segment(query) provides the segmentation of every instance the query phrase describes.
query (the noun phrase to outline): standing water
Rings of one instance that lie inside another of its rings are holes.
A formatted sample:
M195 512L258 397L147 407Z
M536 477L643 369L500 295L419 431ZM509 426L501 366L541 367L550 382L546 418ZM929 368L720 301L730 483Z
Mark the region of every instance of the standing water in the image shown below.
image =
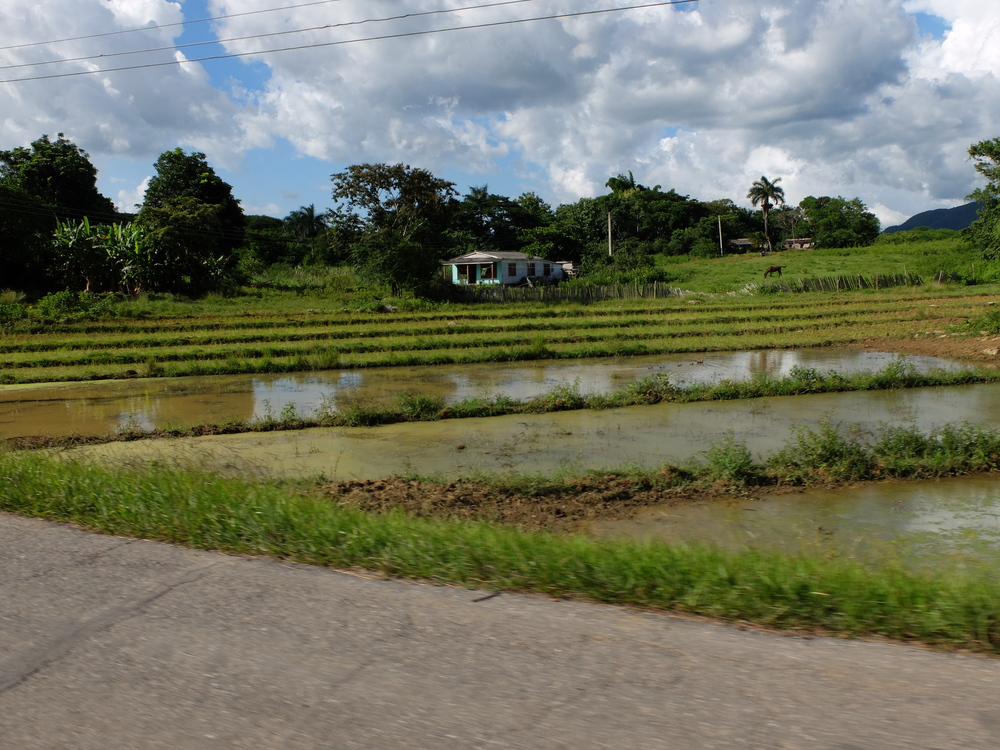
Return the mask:
M862 556L893 549L923 556L970 555L997 558L1000 551L1000 479L992 475L916 482L877 483L830 490L811 490L791 495L766 495L760 499L724 500L649 509L628 520L605 521L593 523L588 532L600 538L626 538L646 541L655 539L675 543L707 543L731 549L766 548L794 551L819 548Z
M222 376L128 380L23 386L0 386L0 438L30 435L106 434L125 427L156 429L281 415L291 410L302 417L333 406L339 397L386 402L403 391L442 398L446 404L469 398L503 395L521 400L539 396L561 386L576 384L582 393L609 393L647 375L665 374L678 386L725 380L745 380L757 374L788 375L795 366L845 374L879 370L897 359L924 373L933 369L956 370L963 366L940 359L832 349L813 349L667 355L637 358L431 366L335 371L294 375Z

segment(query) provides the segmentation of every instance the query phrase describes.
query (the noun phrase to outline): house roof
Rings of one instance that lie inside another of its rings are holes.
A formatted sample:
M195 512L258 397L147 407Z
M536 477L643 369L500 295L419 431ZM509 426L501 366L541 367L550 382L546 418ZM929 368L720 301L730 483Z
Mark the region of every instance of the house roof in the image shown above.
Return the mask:
M539 257L530 256L525 253L500 251L493 252L481 251L475 251L443 262L443 265L450 265L460 263L477 263L492 262L500 260L522 261L545 262L549 262L556 263Z

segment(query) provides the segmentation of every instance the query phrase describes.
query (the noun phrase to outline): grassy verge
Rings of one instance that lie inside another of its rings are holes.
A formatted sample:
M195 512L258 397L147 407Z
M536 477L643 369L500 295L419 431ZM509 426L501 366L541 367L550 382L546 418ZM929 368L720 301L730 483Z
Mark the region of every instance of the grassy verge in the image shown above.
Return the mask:
M314 564L342 567L361 566L387 575L494 589L538 591L557 596L577 596L599 601L666 608L784 628L801 628L856 635L880 635L995 653L1000 645L1000 580L975 569L917 572L890 559L871 566L832 556L795 556L758 552L731 553L709 548L602 542L468 522L420 519L399 513L365 514L317 497L299 495L283 488L158 467L127 471L54 460L40 455L0 453L0 510L73 523L99 531L174 542L198 548L267 555Z

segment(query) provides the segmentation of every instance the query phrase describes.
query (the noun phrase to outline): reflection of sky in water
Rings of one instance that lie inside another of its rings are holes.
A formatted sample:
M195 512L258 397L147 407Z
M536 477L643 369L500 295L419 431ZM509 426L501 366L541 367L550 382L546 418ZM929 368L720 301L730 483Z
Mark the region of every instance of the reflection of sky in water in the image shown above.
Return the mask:
M337 395L387 399L403 391L441 395L448 404L471 398L491 398L501 394L518 400L539 396L561 386L574 385L583 393L606 393L622 388L639 378L651 375L668 375L672 383L681 386L726 380L739 380L765 373L778 377L789 375L795 367L811 368L824 372L834 370L843 374L880 370L900 357L896 354L827 350L810 351L772 351L673 355L649 358L527 363L504 363L481 365L379 369L301 378L281 378L276 381L254 380L254 391L258 412L263 401L269 399L272 410L290 402L297 409L312 409ZM963 368L960 364L927 357L905 357L905 361L921 372L937 369L955 371Z
M0 437L37 434L98 434L133 426L145 429L280 416L291 408L301 417L333 408L337 399L386 401L405 391L439 397L447 404L474 397L491 398L500 395L522 400L542 395L560 386L575 386L583 393L604 393L619 389L644 376L666 374L675 385L745 379L759 373L787 376L795 366L848 374L862 370L878 370L897 359L897 355L829 349L811 350L683 354L635 358L387 368L266 376L214 376L173 379L141 379L92 383L52 384L23 388L0 388ZM960 365L932 358L906 357L901 359L923 372L933 369L960 369ZM891 416L902 419L908 418L906 402L901 402L902 412Z
M363 383L363 374L359 371L345 371L324 376L297 376L261 379L257 378L252 381L252 389L254 405L253 418L279 417L283 411L294 409L295 413L300 416L315 414L323 410L332 410L337 393L346 393L359 390Z
M1000 480L992 475L931 481L877 484L845 488L835 491L815 490L793 495L771 496L759 501L724 501L677 507L653 508L630 520L595 524L592 532L601 537L659 538L672 542L707 542L729 547L776 547L787 549L819 546L864 554L888 545L924 555L933 554L970 553L990 555L990 560L1000 554Z

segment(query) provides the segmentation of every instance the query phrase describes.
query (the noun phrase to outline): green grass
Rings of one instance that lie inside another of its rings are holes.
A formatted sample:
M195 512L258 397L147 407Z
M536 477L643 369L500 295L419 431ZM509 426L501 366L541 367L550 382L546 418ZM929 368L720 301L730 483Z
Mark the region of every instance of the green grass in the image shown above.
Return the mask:
M533 591L613 603L665 608L783 628L803 628L858 636L879 635L994 653L1000 643L1000 582L990 571L973 567L919 571L890 557L869 565L833 555L791 555L762 552L728 552L706 547L595 541L580 537L562 537L476 523L417 519L397 513L370 516L278 485L256 484L188 471L153 466L130 471L56 460L35 454L0 453L0 510L73 523L101 532L174 542L198 548L274 557L333 567L359 566L393 576L490 589Z
M901 274L905 272L918 274L928 283L941 271L951 279L964 283L995 282L1000 278L1000 264L983 260L980 253L956 236L950 238L894 244L877 244L872 247L777 251L764 258L754 254L732 255L709 259L682 257L678 258L660 257L660 264L672 277L666 283L696 292L721 293L742 289L746 284L763 282L763 271L772 265L785 265L784 277L809 278L846 275L865 276Z
M308 310L292 306L284 312L256 308L250 299L240 309L200 311L180 305L151 317L56 322L8 330L0 341L0 382L8 384L122 378L284 372L363 367L624 356L664 353L805 347L844 344L870 337L909 338L959 326L984 315L991 287L930 286L859 293L816 293L699 299L633 300L585 304L446 305L385 313L326 310L321 299L312 298Z

